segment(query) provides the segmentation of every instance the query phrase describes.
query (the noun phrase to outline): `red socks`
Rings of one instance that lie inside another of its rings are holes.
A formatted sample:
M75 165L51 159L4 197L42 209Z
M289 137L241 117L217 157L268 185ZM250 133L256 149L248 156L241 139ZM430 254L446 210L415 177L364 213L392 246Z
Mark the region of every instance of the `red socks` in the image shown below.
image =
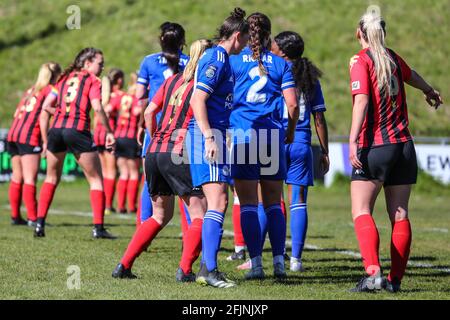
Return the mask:
M285 219L286 224L287 222L287 214L285 202L283 197L282 195L280 203L281 209Z
M127 187L128 210L131 212L135 212L137 211L136 206L137 198L139 187L139 180L128 180Z
M93 211L93 224L96 225L103 225L104 221L105 201L105 195L104 191L100 190L91 190L90 193L91 202L91 206Z
M117 197L118 207L118 211L125 210L125 204L127 192L128 180L119 179L118 183L117 184L117 193L118 191Z
M38 218L40 218L45 219L48 213L49 208L51 204L55 193L56 187L56 185L51 183L44 183L41 188L38 206Z
M180 198L178 198L179 209L180 213L180 217L182 233L182 240L184 241L185 238L188 231L189 226L188 223L186 216L186 213L183 200Z
M232 209L232 217L234 233L234 238L235 246L246 246L245 241L243 235L241 226L240 211L240 205L238 200L236 196L235 195L234 203Z
M359 242L360 251L366 272L370 275L373 275L379 272L380 268L379 257L378 253L379 251L379 236L377 228L373 219L370 214L366 214L360 216L356 218L354 222L354 226L358 242Z
M106 179L106 177L103 181L104 185L105 199L105 204L106 208L112 208L113 206L113 200L115 192L115 180L113 179Z
M396 278L401 281L406 269L407 264L409 256L412 237L411 225L409 219L404 219L406 220L396 221L393 225L391 243L391 270L388 277L389 281L392 281L392 279Z
M11 208L11 218L14 219L18 219L20 216L20 210L22 194L22 185L23 184L12 181L10 182L9 191L9 200Z
M25 205L27 212L27 219L31 221L36 221L37 219L37 211L36 190L36 186L34 185L24 184L23 187L23 196Z
M141 225L136 231L121 261L121 262L127 270L132 267L134 261L151 242L154 239L161 229L161 225L157 221L152 218L150 218Z
M203 219L194 219L191 223L184 237L183 242L183 251L180 266L184 273L186 274L191 272L193 263L196 261L200 254L202 245L202 229Z

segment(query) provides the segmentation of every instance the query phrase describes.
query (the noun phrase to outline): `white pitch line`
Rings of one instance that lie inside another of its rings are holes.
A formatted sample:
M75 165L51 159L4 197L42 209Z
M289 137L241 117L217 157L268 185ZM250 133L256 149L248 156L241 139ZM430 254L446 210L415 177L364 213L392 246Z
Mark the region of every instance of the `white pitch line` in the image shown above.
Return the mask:
M83 217L92 217L92 212L74 211L69 211L57 209L52 209L48 211L50 214L61 215L71 215ZM408 265L411 266L421 268L429 268L438 271L446 273L450 273L450 268L438 268L433 264L408 261ZM332 252L361 259L360 253L349 250L342 251L338 250L333 250L329 252ZM107 218L116 218L124 220L135 220L135 217L131 215L108 215ZM305 248L309 250L319 251L324 249L315 245L305 244ZM223 234L224 236L233 237L235 232L229 230L224 230ZM287 239L286 244L290 246L293 245L291 241ZM171 221L168 225L173 226L179 226L176 224ZM11 208L7 205L2 207ZM448 230L446 229L439 229L442 230ZM439 231L444 232L446 231Z

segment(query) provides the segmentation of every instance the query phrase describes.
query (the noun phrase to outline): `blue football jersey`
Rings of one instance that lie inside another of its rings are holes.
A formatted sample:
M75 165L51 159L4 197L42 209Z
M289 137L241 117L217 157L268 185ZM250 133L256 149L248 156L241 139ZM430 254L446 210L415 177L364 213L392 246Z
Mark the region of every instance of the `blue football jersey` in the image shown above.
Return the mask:
M226 130L229 126L229 119L232 108L234 80L229 61L229 57L225 49L220 46L216 46L206 50L199 62L196 73L195 82L196 80L195 88L207 92L210 96L206 102L208 118L211 128ZM193 117L191 124L196 123Z
M268 51L263 52L261 58L267 74L261 76L257 61L253 59L251 50L248 46L238 55L230 57L230 62L235 80L234 92L233 109L230 119L232 129L240 129L247 130L251 128L258 129L279 129L283 128L282 119L279 112L283 107L283 98L282 91L289 88L295 87L295 83L290 66L284 59Z
M169 67L165 58L162 52L152 54L145 57L142 62L140 68L137 82L149 88L148 98L150 102L153 97L159 88L163 83L166 79L173 75L173 71ZM186 55L181 52L180 51L179 70L183 71L189 60L189 56Z
M325 112L326 110L325 103L321 87L319 80L314 89L314 94L311 98L311 101L306 101L303 94L300 95L299 102L299 118L297 123L294 142L297 142L311 144L311 114L318 112ZM285 102L283 108L283 119L284 127L287 128L288 124L288 112Z

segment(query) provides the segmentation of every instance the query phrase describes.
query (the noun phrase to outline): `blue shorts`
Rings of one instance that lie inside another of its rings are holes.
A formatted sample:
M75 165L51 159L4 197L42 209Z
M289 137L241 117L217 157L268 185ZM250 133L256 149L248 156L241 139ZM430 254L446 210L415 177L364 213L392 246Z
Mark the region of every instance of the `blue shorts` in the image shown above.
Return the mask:
M146 129L145 131L144 140L141 153L141 158L145 158L146 153L151 141L150 135Z
M238 144L233 144L231 152L231 175L233 179L252 180L282 180L286 179L286 160L285 156L284 143L274 144L253 145L250 143L242 143Z
M305 143L299 143L295 142L285 146L286 154L286 158L288 170L287 173L286 184L306 186L313 186L313 158L312 149L310 145Z
M186 138L186 149L189 153L189 160L193 186L198 187L208 183L221 182L229 184L230 178L230 169L228 159L229 158L226 145L225 131L222 137L216 137L216 143L218 144L219 152L218 161L211 163L205 159L205 141L200 131L196 125L195 127L189 129L189 137Z

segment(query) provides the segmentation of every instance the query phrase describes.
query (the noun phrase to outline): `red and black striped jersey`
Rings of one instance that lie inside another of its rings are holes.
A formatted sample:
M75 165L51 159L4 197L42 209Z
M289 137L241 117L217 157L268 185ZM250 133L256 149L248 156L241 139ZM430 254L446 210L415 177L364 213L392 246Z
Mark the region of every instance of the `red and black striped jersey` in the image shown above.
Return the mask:
M55 117L53 124L53 128L72 128L81 131L90 131L90 119L91 101L97 99L101 100L101 80L91 73L85 70L81 70L77 71L74 71L60 80L57 85L57 101Z
M111 93L110 101L108 105L105 109L107 115L110 128L114 133L116 126L118 115L118 110L115 106L117 105L112 102L116 99L121 98L125 93L119 90ZM94 136L94 141L97 146L105 146L106 140L106 134L107 132L100 119L96 114L94 119L95 123Z
M44 88L32 95L33 87L26 91L23 96L16 109L13 122L7 136L7 141L12 142L27 144L34 146L39 146L41 143L41 135L40 131L39 118L44 100L52 90L52 85L48 85Z
M139 100L135 96L128 94L124 94L111 102L118 111L118 117L115 132L115 138L123 138L136 139L139 120L142 108L139 104Z
M408 127L409 124L405 89L404 82L411 78L412 71L405 61L393 51L389 49L387 50L395 63L392 69L390 91L389 93L380 90L378 83L374 59L369 47L361 51L350 60L351 91L353 98L359 94L364 94L369 96L369 105L358 140L358 147L368 147L399 143L412 140Z
M182 155L183 151L183 146L186 135L188 125L193 116L193 112L190 106L190 102L194 86L194 80L185 84L181 72L167 79L154 96L152 102L156 104L161 109L161 116L156 130L153 136L147 152L170 152Z

